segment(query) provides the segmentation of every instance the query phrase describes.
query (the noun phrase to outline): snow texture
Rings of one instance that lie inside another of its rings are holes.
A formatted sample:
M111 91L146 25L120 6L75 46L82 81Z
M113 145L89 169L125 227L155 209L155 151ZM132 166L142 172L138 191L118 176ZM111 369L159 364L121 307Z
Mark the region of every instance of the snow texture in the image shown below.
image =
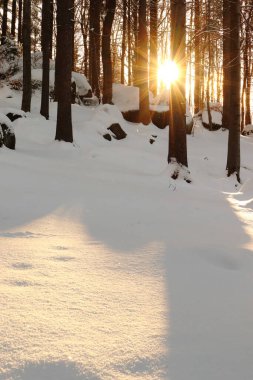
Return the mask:
M198 122L193 136L187 137L192 184L188 184L182 179L172 181L166 160L168 145L168 130L124 122L124 128L128 135L126 140L107 142L98 132L98 128L106 128L111 121L123 121L115 106L84 107L72 105L75 144L54 141L57 103L50 102L50 121L39 116L40 96L35 92L32 101L32 113L13 122L17 140L16 151L0 148L1 183L0 190L0 322L0 380L239 380L251 380L253 371L253 299L253 135L241 137L242 149L242 185L238 185L235 178L226 178L225 168L228 131L208 132ZM0 106L19 109L22 95L15 93L14 98L0 99ZM149 141L152 135L157 136L152 146Z

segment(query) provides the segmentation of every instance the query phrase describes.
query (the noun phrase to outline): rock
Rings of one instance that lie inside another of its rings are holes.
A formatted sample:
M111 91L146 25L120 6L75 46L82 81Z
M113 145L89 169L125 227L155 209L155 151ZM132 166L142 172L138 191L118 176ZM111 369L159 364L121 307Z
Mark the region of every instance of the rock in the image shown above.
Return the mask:
M23 117L19 114L17 114L10 112L6 114L6 115L12 122L20 118L21 118Z
M14 132L5 124L1 124L2 134L2 140L4 145L8 148L12 150L16 150L15 149L16 140Z
M108 133L107 133L103 135L103 138L109 141L113 140L112 139L111 135Z
M170 124L169 123L169 111L159 112L155 111L151 111L151 117L153 124L159 128L159 129L163 129Z
M120 140L126 138L127 135L125 131L121 128L120 124L116 123L112 124L110 127L106 128L111 131L114 135L113 137L118 140Z

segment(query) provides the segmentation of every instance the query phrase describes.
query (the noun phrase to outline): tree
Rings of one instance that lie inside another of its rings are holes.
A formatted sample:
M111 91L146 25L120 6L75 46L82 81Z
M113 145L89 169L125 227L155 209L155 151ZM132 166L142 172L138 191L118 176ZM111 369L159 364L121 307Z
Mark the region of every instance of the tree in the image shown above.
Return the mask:
M7 22L8 4L8 0L3 0L3 9L2 26L1 43L2 45L5 44L7 35Z
M26 112L30 112L31 104L31 98L32 94L31 89L31 0L24 0L23 7L23 64L23 86L22 107L21 105L22 110Z
M230 90L230 105L229 110L230 114L229 121L229 135L228 142L227 165L227 175L230 176L235 174L239 183L240 181L240 81L240 31L240 0L230 0L230 25L228 33L229 33L229 54L231 61L228 75L230 79L228 86Z
M92 89L96 96L100 99L100 87L99 83L100 79L100 40L101 42L100 33L100 20L101 12L102 0L93 1L91 0L90 2L89 17L90 21L89 34L89 78Z
M200 110L201 87L200 82L200 50L201 46L200 45L201 41L200 20L200 4L199 0L195 0L195 16L194 20L195 32L195 40L194 38L195 46L195 70L194 91L194 112L195 114L199 112Z
M11 30L11 34L14 38L15 37L16 31L16 10L17 4L16 0L13 0L12 3L12 13Z
M42 34L41 38L43 58L43 68L42 83L41 106L40 113L47 119L49 119L49 83L50 77L49 79L50 61L50 52L52 36L52 30L51 26L52 14L51 16L52 8L52 0L42 0Z
M158 67L157 63L158 57L158 0L150 0L150 89L154 96L158 95L157 94L157 71Z
M139 88L139 121L145 125L149 124L151 120L150 118L149 101L148 78L148 41L147 30L146 23L147 25L146 14L146 0L139 0L139 10L138 14L139 18L138 39L137 48L137 65L136 70L137 80L137 84Z
M19 0L18 3L18 42L21 43L22 43L22 23L23 19L22 21L23 4L23 0Z
M102 48L103 73L103 103L112 103L112 64L110 43L111 41L111 32L115 11L116 4L116 0L106 0L105 12L106 12L103 25Z
M187 155L186 132L186 106L185 91L186 69L186 64L185 47L186 29L185 25L186 19L186 4L185 0L171 0L171 58L178 66L180 73L180 78L178 81L171 84L170 97L170 111L169 144L168 162L176 161L179 164L188 167ZM177 177L177 172L172 175Z
M58 71L57 76L60 80L57 84L58 100L56 134L55 139L60 141L73 142L71 107L71 76L72 70L73 32L73 26L72 11L74 4L74 0L57 0L57 63L56 70Z

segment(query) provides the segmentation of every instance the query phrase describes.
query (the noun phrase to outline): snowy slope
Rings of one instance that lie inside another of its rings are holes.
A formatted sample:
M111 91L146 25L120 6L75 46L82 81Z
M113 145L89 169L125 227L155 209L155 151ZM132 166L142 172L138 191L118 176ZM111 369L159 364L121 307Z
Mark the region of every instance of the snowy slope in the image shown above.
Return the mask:
M51 103L51 121L45 121L39 114L39 95L33 96L33 111L25 118L14 121L17 144L16 151L0 148L1 183L0 190L0 249L1 253L0 302L0 380L8 380L130 380L134 379L157 380L251 380L253 371L253 305L252 300L253 274L253 140L252 136L242 137L242 186L236 186L235 180L226 178L225 172L227 132L210 132L197 125L192 136L188 136L189 165L193 181L191 185L170 179L166 162L168 131L120 121L129 136L124 140L107 142L101 135L109 120L118 116L111 109L73 106L74 145L54 141L56 105ZM0 98L0 107L20 108L20 95L16 94L12 99ZM151 135L158 135L152 146L149 141ZM104 112L110 113L104 118Z

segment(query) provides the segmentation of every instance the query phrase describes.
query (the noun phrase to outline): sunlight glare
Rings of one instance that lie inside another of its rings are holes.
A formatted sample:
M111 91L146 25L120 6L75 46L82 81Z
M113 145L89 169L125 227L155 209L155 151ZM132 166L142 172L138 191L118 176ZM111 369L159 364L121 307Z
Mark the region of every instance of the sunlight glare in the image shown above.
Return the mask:
M158 77L159 83L161 83L166 86L167 90L169 88L171 84L179 78L179 71L178 67L175 62L171 61L165 61L159 66L158 73Z

